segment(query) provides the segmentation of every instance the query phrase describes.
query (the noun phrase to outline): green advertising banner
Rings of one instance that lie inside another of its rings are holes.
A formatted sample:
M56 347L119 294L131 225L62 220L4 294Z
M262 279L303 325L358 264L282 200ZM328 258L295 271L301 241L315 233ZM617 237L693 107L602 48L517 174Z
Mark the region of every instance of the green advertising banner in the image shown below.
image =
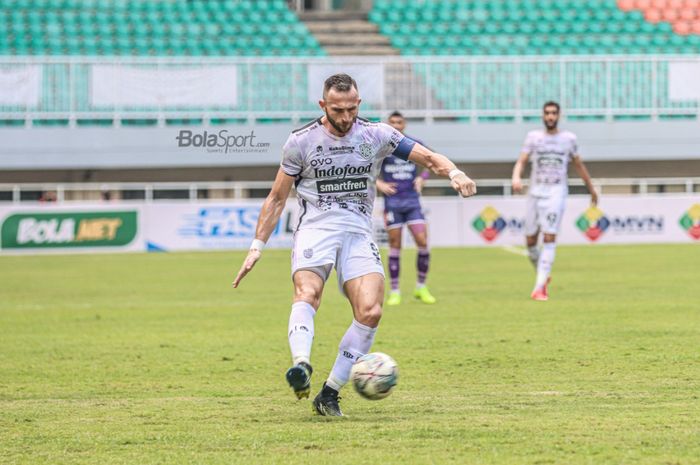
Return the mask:
M137 234L137 211L90 211L85 212L25 213L9 215L2 224L0 235L1 239L0 248L5 249L105 247L117 247L127 245L133 241Z

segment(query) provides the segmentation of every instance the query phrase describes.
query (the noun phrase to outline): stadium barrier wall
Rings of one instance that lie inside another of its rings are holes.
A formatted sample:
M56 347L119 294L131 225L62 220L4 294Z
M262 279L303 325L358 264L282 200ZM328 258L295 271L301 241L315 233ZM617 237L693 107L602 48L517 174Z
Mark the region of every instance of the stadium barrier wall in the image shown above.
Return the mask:
M543 101L557 99L569 115L606 118L644 116L653 117L677 115L696 118L700 110L697 74L700 57L691 54L636 55L471 56L239 57L173 57L12 56L0 56L0 119L22 121L29 125L38 120L65 120L73 127L81 120L111 120L116 124L129 119L156 119L163 125L167 119L239 119L290 118L296 122L317 115L321 89L317 80L332 73L345 72L358 77L361 91L366 99L365 116L381 117L394 108L403 109L410 118L539 118Z
M106 205L102 204L13 206L0 208L0 253L7 253L161 251L233 249L246 249L253 237L261 202L251 200L226 203L203 202ZM588 196L573 196L568 199L558 240L562 244L700 243L700 195L649 195L645 196L603 196L599 207L590 207ZM429 241L435 247L472 246L504 246L523 245L526 197L479 197L465 201L455 197L424 198L423 204L429 227ZM291 198L268 243L270 248L287 248L291 246L297 222L297 202ZM380 245L386 245L386 233L383 226L382 205L380 200L374 213L375 236ZM411 241L406 231L405 243L410 245Z
M270 123L253 125L227 125L222 127L116 128L20 128L0 129L0 170L87 169L115 169L197 168L220 167L227 169L248 166L279 166L281 149L290 133L299 127L289 124ZM577 135L584 161L696 160L700 158L700 124L696 121L581 122L571 120L561 125ZM410 122L406 133L425 141L433 150L446 155L455 162L474 163L514 163L527 133L543 126L539 120L527 123L485 123L475 124L452 122L427 123ZM202 144L205 138L215 143L212 148ZM648 176L662 175L648 172ZM686 175L696 176L695 172Z

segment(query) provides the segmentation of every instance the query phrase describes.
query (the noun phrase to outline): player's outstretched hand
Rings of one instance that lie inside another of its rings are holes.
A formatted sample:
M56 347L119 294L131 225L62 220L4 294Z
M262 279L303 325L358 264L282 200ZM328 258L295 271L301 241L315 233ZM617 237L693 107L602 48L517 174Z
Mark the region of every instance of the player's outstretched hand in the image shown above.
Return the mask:
M475 182L471 179L464 173L459 173L452 178L451 183L452 188L457 192L463 197L468 197L476 194L477 190Z
M250 249L245 260L232 284L233 288L237 288L240 282L252 269L261 256L261 251L256 249Z
M597 206L598 202L598 196L596 191L594 189L591 193L591 205L593 206Z

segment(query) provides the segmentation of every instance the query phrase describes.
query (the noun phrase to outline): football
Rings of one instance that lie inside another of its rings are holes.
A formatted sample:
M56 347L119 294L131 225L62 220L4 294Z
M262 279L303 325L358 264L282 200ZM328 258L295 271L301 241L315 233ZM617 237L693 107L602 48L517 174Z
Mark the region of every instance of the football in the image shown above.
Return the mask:
M351 380L356 391L363 397L370 400L379 400L385 398L390 395L397 383L399 373L397 364L393 358L386 354L378 352L374 352L365 355L357 359L352 368L351 375Z

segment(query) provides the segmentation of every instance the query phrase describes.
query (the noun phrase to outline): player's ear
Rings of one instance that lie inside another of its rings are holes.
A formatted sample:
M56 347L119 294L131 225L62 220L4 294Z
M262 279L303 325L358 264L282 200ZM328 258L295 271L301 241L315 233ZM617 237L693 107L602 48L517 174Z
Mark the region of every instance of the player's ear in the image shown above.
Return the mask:
M326 104L325 100L321 99L318 102L321 109L323 109L325 111Z

